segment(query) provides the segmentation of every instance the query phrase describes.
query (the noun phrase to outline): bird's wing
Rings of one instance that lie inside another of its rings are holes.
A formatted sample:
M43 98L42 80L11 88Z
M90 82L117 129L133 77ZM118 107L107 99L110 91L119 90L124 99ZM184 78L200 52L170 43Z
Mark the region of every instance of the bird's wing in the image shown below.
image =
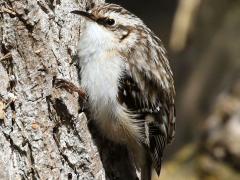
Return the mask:
M153 164L157 173L160 173L162 153L166 144L171 142L174 136L175 130L175 112L174 99L175 93L172 74L166 55L164 48L153 48L144 53L139 53L136 48L136 53L133 53L131 58L128 61L126 72L120 81L119 91L118 96L119 102L124 103L129 111L138 114L140 119L145 119L145 144L150 153ZM153 41L157 44L157 39Z

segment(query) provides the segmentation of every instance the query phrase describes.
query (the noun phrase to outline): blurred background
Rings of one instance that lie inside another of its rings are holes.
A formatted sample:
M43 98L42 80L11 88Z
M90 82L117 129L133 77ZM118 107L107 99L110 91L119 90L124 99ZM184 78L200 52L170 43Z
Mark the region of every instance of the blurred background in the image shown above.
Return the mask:
M146 1L142 0L109 0L106 2L113 2L121 5L137 15L162 39L169 53L169 58L174 72L177 95L176 99L177 113L177 132L175 142L166 149L165 161L161 176L161 180L184 180L187 178L193 180L240 180L240 0L150 0Z

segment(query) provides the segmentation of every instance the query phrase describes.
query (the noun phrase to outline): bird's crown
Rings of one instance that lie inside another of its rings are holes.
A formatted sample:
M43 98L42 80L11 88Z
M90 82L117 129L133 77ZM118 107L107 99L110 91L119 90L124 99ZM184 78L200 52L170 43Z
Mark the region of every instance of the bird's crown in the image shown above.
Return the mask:
M78 14L85 17L90 20L97 22L98 24L103 26L111 30L115 30L123 28L135 28L138 26L145 26L141 19L140 19L136 16L121 6L116 4L102 3L89 8L87 8L86 11L80 11L76 10L71 13Z

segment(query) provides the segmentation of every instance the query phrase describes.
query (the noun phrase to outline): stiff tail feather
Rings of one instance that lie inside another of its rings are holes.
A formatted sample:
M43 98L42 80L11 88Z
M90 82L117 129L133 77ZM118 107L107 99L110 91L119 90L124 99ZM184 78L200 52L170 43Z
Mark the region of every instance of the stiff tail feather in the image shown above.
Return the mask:
M159 169L157 173L156 169L153 167L152 160L149 158L148 157L145 161L144 167L141 168L141 180L160 180L160 170L162 169Z

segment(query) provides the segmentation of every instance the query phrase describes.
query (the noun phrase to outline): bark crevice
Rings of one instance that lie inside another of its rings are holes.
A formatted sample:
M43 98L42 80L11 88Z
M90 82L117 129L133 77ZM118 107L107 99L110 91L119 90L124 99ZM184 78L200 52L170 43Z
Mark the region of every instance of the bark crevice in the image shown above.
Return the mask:
M68 13L74 10L87 8L103 1L99 0L83 0L79 1L71 0L64 1L56 0L46 0L36 1L28 0L10 1L0 0L0 35L0 78L0 122L0 140L0 176L4 179L70 179L93 180L118 179L131 180L136 178L135 168L131 162L126 148L106 140L91 124L82 111L87 109L83 103L87 100L81 97L82 93L79 87L80 79L76 46L79 41L82 23L81 17ZM57 87L55 83L56 78L68 81L77 86L72 93L66 89Z

